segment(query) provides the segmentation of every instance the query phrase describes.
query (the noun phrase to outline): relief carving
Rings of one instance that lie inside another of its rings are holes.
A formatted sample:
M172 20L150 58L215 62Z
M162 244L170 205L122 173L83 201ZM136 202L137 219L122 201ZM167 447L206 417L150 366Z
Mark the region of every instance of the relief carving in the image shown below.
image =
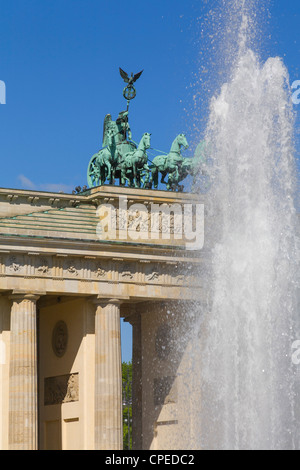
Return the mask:
M100 267L98 267L98 269L96 271L96 276L100 278L102 278L106 277L106 271Z
M67 346L68 340L68 332L66 323L64 321L61 321L57 322L53 330L52 337L52 347L54 352L56 356L61 357L65 354Z
M41 258L39 268L38 266L37 271L41 274L47 274L49 272L49 268L47 259L43 258Z
M21 271L21 264L20 264L15 256L11 256L8 261L9 265L8 264L8 269L12 272L17 272Z
M34 252L34 256L6 254L3 258L3 266L0 265L0 275L6 274L19 276L22 275L28 278L40 277L47 278L54 278L55 281L73 278L87 283L94 280L120 282L118 281L130 282L167 285L178 286L184 285L189 286L198 286L199 282L199 275L204 274L202 265L188 265L178 266L176 262L168 263L161 263L141 260L142 264L133 261L129 261L122 259L109 262L104 259L82 259L66 255L58 257L44 256Z
M155 271L150 273L149 273L145 275L146 282L147 281L155 281L159 279L159 273Z
M78 272L76 268L72 265L68 267L67 270L69 273L75 276L78 276Z
M11 270L16 272L20 270L20 265L15 263L12 263L9 267Z
M152 264L153 263L145 265L144 271L145 273L145 281L148 282L153 282L158 281L160 277L160 272L159 274L160 268L160 266L156 264Z
M46 274L49 270L48 266L42 265L44 266L39 266L37 269L38 272L42 274Z
M133 274L129 271L124 271L121 273L121 277L125 279L133 279Z
M72 373L74 374L61 375L63 376L48 377L44 379L44 405L52 405L65 403L79 401L79 373Z
M122 279L127 279L131 280L135 277L134 276L132 272L132 269L130 264L125 264L123 268L123 270L120 274Z
M73 277L75 277L79 276L80 272L80 259L74 258L66 258L65 262L64 263L64 270L67 276L70 275Z

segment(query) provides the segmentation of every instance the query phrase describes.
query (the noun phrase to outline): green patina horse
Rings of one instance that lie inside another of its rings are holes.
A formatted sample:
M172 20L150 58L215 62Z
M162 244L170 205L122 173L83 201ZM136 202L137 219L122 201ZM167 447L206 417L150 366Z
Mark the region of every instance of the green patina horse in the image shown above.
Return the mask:
M127 180L128 185L132 186L136 188L141 187L142 183L141 177L146 171L145 185L149 179L150 169L147 163L148 158L146 150L150 148L150 140L151 134L147 132L143 134L137 149L132 152L127 153L123 159L120 163L121 179L121 184L124 184Z
M105 148L101 149L98 153L93 156L93 166L94 172L98 180L98 184L100 185L104 184L107 178L111 183L112 179L112 171L114 160L115 149L114 134L114 129L108 129L106 136L106 142L107 144Z
M192 176L193 180L193 185L195 185L197 176L201 174L201 175L208 176L204 168L203 170L203 165L207 164L207 160L209 155L209 147L206 141L201 141L197 146L193 158L184 158L182 164L180 168L179 182L183 181L188 175Z
M161 183L166 184L168 189L174 189L178 188L178 186L180 175L180 168L184 160L181 154L181 147L188 148L188 143L186 138L184 134L179 134L174 140L171 147L169 154L165 155L161 155L154 158L151 166L152 174L150 179L149 184L152 188L152 184L154 184L154 188L158 188L158 174L161 173ZM168 181L169 182L165 182L165 177L169 174Z

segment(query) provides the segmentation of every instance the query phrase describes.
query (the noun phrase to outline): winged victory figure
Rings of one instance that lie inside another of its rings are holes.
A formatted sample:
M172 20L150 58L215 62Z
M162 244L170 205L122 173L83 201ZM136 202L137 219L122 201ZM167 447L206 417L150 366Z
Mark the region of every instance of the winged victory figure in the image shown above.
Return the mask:
M123 78L125 83L128 83L128 86L132 86L135 81L140 77L143 71L143 70L138 73L134 75L132 72L130 78L129 75L123 70L119 67L120 74L122 78Z

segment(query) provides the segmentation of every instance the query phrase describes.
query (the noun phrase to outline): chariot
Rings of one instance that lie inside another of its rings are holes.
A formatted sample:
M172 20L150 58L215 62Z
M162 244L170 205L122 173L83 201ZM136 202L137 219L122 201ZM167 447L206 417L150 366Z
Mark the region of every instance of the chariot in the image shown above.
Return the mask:
M91 158L88 167L87 178L89 187L98 186L102 185L107 181L111 184L115 184L115 179L119 179L119 185L125 185L127 178L132 184L133 176L133 170L128 168L124 178L124 171L121 170L127 156L134 153L137 149L137 145L130 140L131 133L128 121L128 111L120 112L116 121L113 121L111 115L107 114L104 120L103 131L103 137L102 148L95 154Z

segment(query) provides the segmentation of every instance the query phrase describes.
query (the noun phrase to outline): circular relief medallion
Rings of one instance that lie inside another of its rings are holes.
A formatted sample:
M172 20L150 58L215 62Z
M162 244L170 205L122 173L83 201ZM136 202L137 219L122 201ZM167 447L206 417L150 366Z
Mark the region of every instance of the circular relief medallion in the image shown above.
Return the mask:
M57 322L53 330L52 337L52 346L53 350L56 355L56 356L61 357L65 354L67 346L68 338L68 332L66 323L64 321L60 321L58 322Z

